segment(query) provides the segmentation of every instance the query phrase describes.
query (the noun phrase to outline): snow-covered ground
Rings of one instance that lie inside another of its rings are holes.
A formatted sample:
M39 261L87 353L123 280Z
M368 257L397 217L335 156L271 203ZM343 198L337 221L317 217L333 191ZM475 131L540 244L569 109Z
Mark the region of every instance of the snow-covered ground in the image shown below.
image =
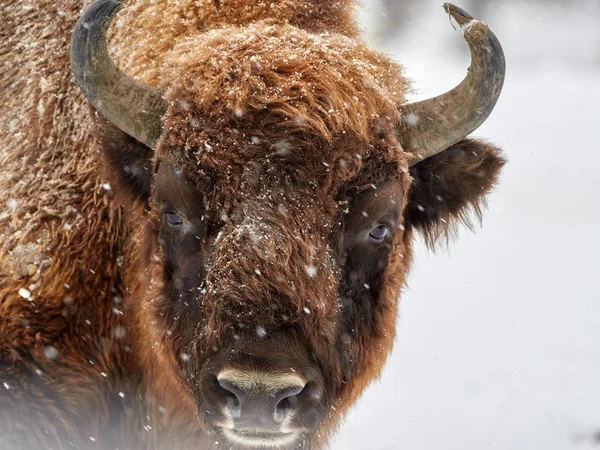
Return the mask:
M433 253L419 245L408 288L402 299L396 347L380 380L370 387L346 420L331 448L338 450L471 450L492 449L531 450L600 449L600 138L600 0L560 1L556 2L492 0L482 7L471 0L504 44L508 67L504 92L490 119L475 133L503 146L510 161L490 202L482 227L474 234L464 228L450 248ZM371 42L391 53L404 64L416 90L415 99L440 93L454 86L463 76L470 60L459 31L453 30L438 1L422 0L411 8L410 22L397 21L402 32L382 34L382 23L390 18L382 0L367 0L361 15Z

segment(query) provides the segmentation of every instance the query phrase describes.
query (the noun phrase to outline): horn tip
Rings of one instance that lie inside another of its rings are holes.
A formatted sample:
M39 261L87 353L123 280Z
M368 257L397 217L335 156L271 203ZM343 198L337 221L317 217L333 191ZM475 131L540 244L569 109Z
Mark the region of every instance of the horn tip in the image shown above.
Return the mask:
M443 7L446 13L455 19L460 26L464 25L473 20L476 19L467 12L461 8L451 3L444 3Z

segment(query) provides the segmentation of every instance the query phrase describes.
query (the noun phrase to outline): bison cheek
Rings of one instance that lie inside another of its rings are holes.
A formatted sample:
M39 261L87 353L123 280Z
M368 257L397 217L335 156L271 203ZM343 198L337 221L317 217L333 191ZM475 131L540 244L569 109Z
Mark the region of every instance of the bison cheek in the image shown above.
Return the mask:
M354 333L340 335L339 348L342 353L339 358L352 358L350 371L339 394L339 402L331 416L331 423L335 425L339 421L373 379L378 377L392 349L395 336L398 303L400 290L410 266L412 233L408 232L398 232L394 237L388 263L381 276L376 294L371 297L372 305L368 320L354 320Z
M135 286L130 293L131 297L142 304L138 310L140 316L137 321L139 328L139 336L145 336L138 343L143 365L147 370L145 378L149 384L148 395L155 397L168 413L183 417L187 415L195 417L197 409L191 387L186 381L182 368L183 364L193 364L193 355L185 343L190 341L187 336L191 333L185 329L186 323L172 320L176 316L170 306L169 299L165 292L166 286L164 282L164 255L158 243L158 234L151 220L145 228L142 238L140 260L145 262L144 267L138 267Z

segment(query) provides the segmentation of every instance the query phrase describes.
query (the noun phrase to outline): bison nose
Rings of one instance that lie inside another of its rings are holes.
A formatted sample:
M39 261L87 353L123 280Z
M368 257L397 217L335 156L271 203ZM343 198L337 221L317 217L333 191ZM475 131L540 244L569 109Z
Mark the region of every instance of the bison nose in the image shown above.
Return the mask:
M236 429L257 430L276 432L280 430L285 421L295 415L301 410L305 397L312 395L309 382L296 374L263 374L233 370L225 370L217 375L218 392L224 411L232 420Z

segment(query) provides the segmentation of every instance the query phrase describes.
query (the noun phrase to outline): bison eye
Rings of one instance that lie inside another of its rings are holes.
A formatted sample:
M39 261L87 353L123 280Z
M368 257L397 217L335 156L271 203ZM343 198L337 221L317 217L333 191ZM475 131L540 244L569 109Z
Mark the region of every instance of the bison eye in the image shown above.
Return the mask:
M178 228L183 224L183 220L175 213L171 211L167 211L165 215L168 223L171 227Z
M389 231L389 228L385 225L379 225L371 230L369 234L369 237L374 241L378 242L378 243L383 241L387 235Z

